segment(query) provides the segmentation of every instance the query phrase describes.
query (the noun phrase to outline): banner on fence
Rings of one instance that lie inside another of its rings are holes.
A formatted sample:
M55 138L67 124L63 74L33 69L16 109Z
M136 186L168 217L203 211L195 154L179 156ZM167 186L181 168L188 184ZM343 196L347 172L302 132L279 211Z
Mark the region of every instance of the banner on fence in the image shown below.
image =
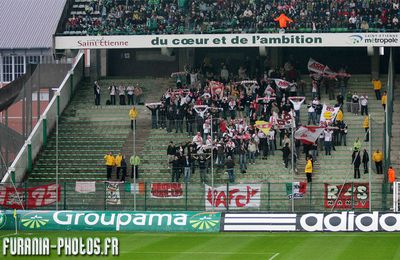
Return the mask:
M343 185L325 184L325 195L324 206L327 208L348 209L356 208L361 209L359 208L369 209L369 183L346 183Z
M151 186L151 198L183 198L183 184L179 183L152 183Z
M293 195L295 199L302 198L306 192L307 184L306 182L295 182L291 183L286 183L286 192L289 199L292 199Z
M75 190L76 192L81 193L92 193L96 192L96 182L92 181L76 181Z
M0 189L0 205L7 208L14 208L19 209L28 208L30 209L49 205L55 203L57 200L57 184L48 184L34 187L26 188L20 188L1 186ZM60 201L61 193L61 187L62 186L58 185L58 201Z
M134 194L134 193L142 195L145 193L145 183L143 182L139 182L137 183L125 183L124 188L125 192L128 192Z
M400 231L400 213L388 213L375 211L370 213L359 213L344 211L346 212L334 213L262 213L264 212L256 213L243 212L233 213L226 213L223 217L223 223L221 231L230 231L234 232L243 231L249 231L270 232L275 231L280 232L285 231L312 232L368 232L383 231L387 232Z
M121 203L120 199L119 184L121 183L117 182L106 182L106 200L107 204L112 205L120 205Z
M228 210L243 209L259 209L260 205L261 184L237 184L239 185L234 185L214 187L214 201L212 194L212 187L205 184L205 206L206 210L210 210L214 207L215 210L223 210L230 209ZM229 186L229 190L227 189Z
M103 231L145 231L168 232L176 232L180 231L189 232L219 232L220 226L221 213L215 212L156 212L110 211L18 211L19 229L24 230L36 231L43 230L75 230L80 231L84 230ZM0 212L0 229L15 229L11 210L7 213Z

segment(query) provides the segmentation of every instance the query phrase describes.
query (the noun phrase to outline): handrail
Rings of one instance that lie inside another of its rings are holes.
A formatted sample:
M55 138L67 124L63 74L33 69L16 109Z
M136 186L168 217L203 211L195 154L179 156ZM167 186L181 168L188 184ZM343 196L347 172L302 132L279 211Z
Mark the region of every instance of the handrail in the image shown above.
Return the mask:
M57 97L58 96L54 95L40 118L36 124L34 128L22 147L11 165L8 169L6 173L1 181L1 183L5 183L10 176L11 172L15 171L17 163L21 160L23 154L26 150L27 148L27 144L30 143L34 135L36 135L40 126L43 121L43 118L46 118L52 106L56 101ZM75 58L74 63L73 63L71 68L60 85L57 89L57 93L58 92L65 87L66 83L70 77L76 67L82 58L84 54L84 50L80 50Z

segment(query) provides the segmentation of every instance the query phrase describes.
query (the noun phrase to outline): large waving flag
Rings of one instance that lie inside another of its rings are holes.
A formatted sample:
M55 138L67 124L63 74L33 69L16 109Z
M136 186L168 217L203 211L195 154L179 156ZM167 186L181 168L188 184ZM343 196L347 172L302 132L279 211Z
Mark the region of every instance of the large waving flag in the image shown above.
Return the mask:
M321 114L320 120L320 124L323 125L327 125L333 122L340 108L341 107L335 107L331 105L328 105L324 104L323 107Z
M299 140L303 143L307 144L311 144L315 143L318 138L323 131L324 129L323 127L315 126L300 126L298 130L296 131L294 137L296 138L295 139Z
M291 83L285 80L274 78L269 80L274 80L275 84L280 88L282 89L286 89L295 83Z
M256 127L262 131L266 135L268 135L270 130L272 126L272 123L271 123L264 121L256 121L255 126Z
M308 65L308 70L317 74L318 75L319 75L330 78L343 77L350 77L351 75L347 73L338 71L340 72L338 73L336 72L331 69L326 65L322 64L311 58L309 58Z
M324 72L327 66L324 65L311 58L309 58L308 65L308 69L310 72L314 72L318 74L324 74Z

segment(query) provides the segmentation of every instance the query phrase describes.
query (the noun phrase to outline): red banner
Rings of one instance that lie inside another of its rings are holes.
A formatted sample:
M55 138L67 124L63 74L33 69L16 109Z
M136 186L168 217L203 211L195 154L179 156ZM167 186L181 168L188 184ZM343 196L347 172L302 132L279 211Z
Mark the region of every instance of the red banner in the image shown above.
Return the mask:
M21 209L25 207L25 209L30 209L49 205L57 201L57 184L49 184L35 187L25 188L4 187L0 187L0 205L9 208ZM58 184L58 201L60 201L61 190L61 186Z
M325 184L325 195L324 206L327 208L332 208L334 205L334 208L339 209L368 208L369 208L369 183L347 183L343 185Z
M152 183L151 186L151 197L154 198L183 198L183 185L180 183Z
M211 186L205 185L205 207L207 211L212 209L216 210L237 209L241 209L252 208L259 209L261 200L261 184L237 184L235 185L229 185L229 190L227 190L228 187L224 185L212 188ZM214 196L212 195L214 190Z

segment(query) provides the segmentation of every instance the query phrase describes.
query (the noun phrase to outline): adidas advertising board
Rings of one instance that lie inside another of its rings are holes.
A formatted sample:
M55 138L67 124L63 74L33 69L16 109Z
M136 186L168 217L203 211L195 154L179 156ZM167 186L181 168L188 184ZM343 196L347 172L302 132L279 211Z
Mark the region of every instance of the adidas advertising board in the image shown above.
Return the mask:
M382 213L375 211L371 213L357 213L351 212L329 213L306 213L302 214L260 213L226 213L223 220L222 231L265 231L269 232L278 231L323 232L371 232L378 231L391 232L400 231L400 213Z

